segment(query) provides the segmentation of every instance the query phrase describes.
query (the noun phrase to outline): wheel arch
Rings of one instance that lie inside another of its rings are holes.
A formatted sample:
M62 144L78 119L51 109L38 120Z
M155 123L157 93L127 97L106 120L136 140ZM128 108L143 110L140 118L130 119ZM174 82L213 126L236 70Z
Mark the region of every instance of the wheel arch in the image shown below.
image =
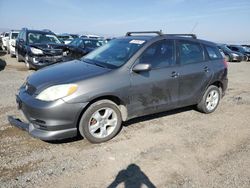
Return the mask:
M124 102L118 97L113 95L104 95L106 96L101 96L93 99L87 104L88 105L84 107L80 114L78 118L77 124L77 128L79 127L79 123L83 114L89 107L89 106L98 101L103 100L109 100L115 103L118 107L121 113L122 119L122 121L126 121L127 119L128 114L127 109L127 107L126 107Z

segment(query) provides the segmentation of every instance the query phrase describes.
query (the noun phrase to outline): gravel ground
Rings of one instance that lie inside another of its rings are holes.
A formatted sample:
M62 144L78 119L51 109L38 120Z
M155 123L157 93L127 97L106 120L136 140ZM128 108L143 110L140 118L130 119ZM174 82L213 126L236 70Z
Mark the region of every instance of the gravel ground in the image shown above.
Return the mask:
M237 187L246 188L250 187L250 80L250 62L230 63L229 68L229 87L226 95L221 102L219 107L214 113L207 115L198 112L190 107L135 119L125 123L123 128L119 135L112 140L106 143L94 145L81 138L77 138L51 143L46 142L33 138L25 132L9 125L6 115L14 115L21 116L20 112L16 109L15 94L18 88L33 71L27 71L23 63L17 63L15 59L1 53L0 58L0 137L1 142L0 149L0 187L86 187L188 187L218 187L233 188Z

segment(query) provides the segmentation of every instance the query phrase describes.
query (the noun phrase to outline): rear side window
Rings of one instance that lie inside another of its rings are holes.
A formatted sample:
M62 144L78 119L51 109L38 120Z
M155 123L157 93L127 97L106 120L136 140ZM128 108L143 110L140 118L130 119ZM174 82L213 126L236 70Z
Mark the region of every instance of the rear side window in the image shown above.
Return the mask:
M208 53L208 55L211 60L220 59L222 58L220 51L215 47L209 46L205 46L206 49Z
M152 68L158 68L167 67L175 64L175 58L174 41L172 40L162 40L153 44L146 49L143 53L138 60L140 64L141 63L151 64Z
M179 45L180 61L181 64L189 64L201 62L204 60L203 51L199 43L192 42L188 41L179 41Z

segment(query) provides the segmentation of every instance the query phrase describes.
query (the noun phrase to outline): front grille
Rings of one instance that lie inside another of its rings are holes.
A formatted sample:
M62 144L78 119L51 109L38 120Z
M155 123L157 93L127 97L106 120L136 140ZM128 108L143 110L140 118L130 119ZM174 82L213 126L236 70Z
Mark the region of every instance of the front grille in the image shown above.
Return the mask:
M62 55L63 51L62 49L45 49L47 50L43 50L45 55L52 55L53 56L58 55Z
M36 91L36 88L30 84L28 83L27 82L25 86L25 90L29 95L33 95Z

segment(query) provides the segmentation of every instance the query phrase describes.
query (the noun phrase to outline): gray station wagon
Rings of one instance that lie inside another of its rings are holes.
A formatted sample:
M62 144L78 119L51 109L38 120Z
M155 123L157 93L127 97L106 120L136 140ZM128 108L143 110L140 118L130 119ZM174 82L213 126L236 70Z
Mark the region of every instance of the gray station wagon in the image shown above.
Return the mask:
M227 75L227 63L214 43L198 39L192 34L163 34L159 32L128 32L126 36L111 41L80 59L58 64L42 69L31 75L21 87L16 98L19 109L21 109L29 123L26 123L9 115L10 123L29 132L33 136L45 140L56 140L74 137L79 133L90 142L95 143L103 142L111 139L120 131L123 122L133 118L191 105L197 105L198 110L204 113L214 112L227 87L228 82Z

